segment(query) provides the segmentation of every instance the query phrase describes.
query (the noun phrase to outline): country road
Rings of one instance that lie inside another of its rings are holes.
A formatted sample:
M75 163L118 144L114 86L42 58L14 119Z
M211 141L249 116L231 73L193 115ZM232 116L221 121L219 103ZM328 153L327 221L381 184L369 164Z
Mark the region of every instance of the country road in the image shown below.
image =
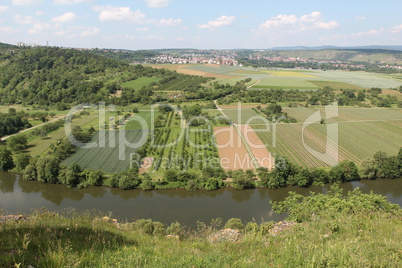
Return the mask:
M2 142L13 136L26 132L31 130L42 126L56 121L62 119L79 111L81 111L82 110L77 110L71 114L67 114L53 119L49 121L36 126L34 126L30 128L25 129L13 134L6 136L2 137L0 140Z

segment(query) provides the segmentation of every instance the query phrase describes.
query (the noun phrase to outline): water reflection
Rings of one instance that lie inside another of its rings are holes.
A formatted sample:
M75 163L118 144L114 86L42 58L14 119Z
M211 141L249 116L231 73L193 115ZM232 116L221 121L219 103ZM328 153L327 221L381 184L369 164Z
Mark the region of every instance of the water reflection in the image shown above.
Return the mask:
M135 190L127 191L105 187L89 187L85 189L68 188L63 185L46 184L32 181L23 181L17 174L9 173L0 173L0 210L6 210L10 213L28 211L45 207L52 210L61 210L65 208L75 208L79 210L99 210L107 216L110 212L114 218L132 220L143 218L149 218L169 224L177 220L187 225L194 225L197 220L208 222L214 218L220 217L225 221L233 217L238 217L245 221L278 220L284 219L284 215L272 214L269 201L281 201L287 196L289 191L294 191L303 195L309 195L311 191L322 193L328 192L330 186L303 188L291 186L275 190L261 188L240 191L231 188L214 191L200 191L192 192L181 190L171 190L149 191ZM356 182L340 184L345 192L360 187L363 192L368 193L371 189L376 193L386 195L391 202L402 205L402 179L395 180L364 180Z
M3 173L1 174L0 183L0 191L4 193L11 193L14 191L14 187L15 183L17 180L17 175L19 178L19 175L18 174L10 173Z

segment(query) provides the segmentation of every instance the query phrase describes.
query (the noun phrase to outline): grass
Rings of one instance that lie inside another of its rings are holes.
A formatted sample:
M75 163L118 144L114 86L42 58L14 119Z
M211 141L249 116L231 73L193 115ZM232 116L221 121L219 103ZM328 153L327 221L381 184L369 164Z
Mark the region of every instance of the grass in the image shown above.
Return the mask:
M319 88L308 81L307 81L303 79L291 78L267 78L260 81L255 85L251 88L260 88L281 89L303 89L314 90Z
M265 124L268 122L264 115L259 114L253 110L249 109L243 109L239 110L235 109L226 109L222 111L226 114L224 115L228 116L234 123L239 124L251 124L249 125L258 124Z
M64 126L52 132L48 133L48 137L45 139L43 139L38 136L32 136L28 138L28 148L29 146L28 152L33 156L39 155L45 151L49 148L50 144L55 143L60 139L66 137ZM96 129L99 125L98 121L99 115L95 112L93 112L89 115L85 115L80 117L73 120L72 126L76 126L87 127L92 126ZM23 134L26 135L30 135L28 134L33 131L28 131Z
M40 211L29 215L26 221L8 221L0 225L0 233L2 240L0 247L0 267L26 267L30 265L34 267L254 267L402 267L401 249L402 223L400 216L382 212L360 213L342 217L336 214L325 218L317 218L309 222L299 223L288 229L273 235L269 231L273 224L266 223L265 227L249 223L250 228L241 230L241 238L236 242L212 242L208 237L222 228L222 224L210 225L200 224L198 230L187 230L179 226L176 232L164 225L142 220L132 223L115 223L99 214L78 214L74 212L65 212L66 216L44 211ZM178 233L178 236L167 237L166 233Z
M153 112L149 111L140 111L136 114L126 123L125 128L127 130L134 130L147 129L151 129L152 123L153 125L153 120L160 114L157 110Z
M336 90L346 89L363 90L364 88L359 86L344 82L340 82L324 81L315 81L313 80L309 82L313 84L314 85L320 87L318 88L323 88L328 87L332 88Z
M144 86L146 86L153 82L157 82L162 78L152 77L140 77L134 80L128 81L122 84L122 87L126 87L136 89L141 88Z
M387 78L383 75L371 73L363 72L358 72L336 71L311 71L310 74L320 77L330 81L335 81L347 83L355 85L360 87L367 88L377 87L382 88L393 88L401 86L401 81L396 81L391 78Z

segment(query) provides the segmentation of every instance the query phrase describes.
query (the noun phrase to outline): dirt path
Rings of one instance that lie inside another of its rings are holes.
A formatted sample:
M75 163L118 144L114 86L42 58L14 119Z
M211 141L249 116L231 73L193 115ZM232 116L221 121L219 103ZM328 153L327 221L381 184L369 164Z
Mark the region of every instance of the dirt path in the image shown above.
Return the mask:
M11 137L28 131L33 129L38 128L45 125L56 121L62 119L79 111L81 111L82 110L78 110L71 114L69 114L55 118L49 121L36 126L34 126L30 128L25 129L13 134L6 136L2 137L0 140L0 141L4 141Z

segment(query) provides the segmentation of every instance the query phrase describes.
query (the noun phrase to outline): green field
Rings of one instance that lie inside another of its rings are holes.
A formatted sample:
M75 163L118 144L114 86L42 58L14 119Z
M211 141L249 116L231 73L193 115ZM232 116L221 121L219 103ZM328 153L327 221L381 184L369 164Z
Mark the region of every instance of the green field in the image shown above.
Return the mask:
M402 85L402 81L392 79L392 76L386 76L378 74L363 72L358 72L336 71L311 71L307 73L323 78L329 81L334 81L347 83L355 85L360 87L367 88L377 87L382 88L394 88L398 87Z
M130 154L133 153L144 144L148 134L148 130L127 130L125 131L106 131L104 136L100 135L101 132L97 132L93 137L89 143L97 143L97 146L93 148L78 148L76 152L63 161L64 164L69 165L76 163L85 169L89 169L102 170L107 173L114 173L128 170L131 162Z
M360 122L346 121L338 122L339 138L339 162L346 159L353 161L359 165L364 160L373 156L376 152L381 151L388 153L390 155L396 155L402 145L402 120L385 120L383 121L370 121ZM328 166L324 162L312 155L305 147L309 147L316 151L324 154L326 152L327 126L330 125L317 123L308 126L303 130L303 124L280 124L276 126L276 132L271 127L271 131L261 132L257 133L264 143L266 144L269 151L281 156L289 158L292 162L302 166L313 167ZM264 129L264 126L253 126L254 129Z
M160 78L154 77L140 77L134 80L128 81L122 84L122 87L126 87L136 89L141 88L144 86L146 86L153 82L157 82L161 79Z
M374 120L378 121L385 120L398 120L402 119L402 109L373 108L344 108L340 107L342 108L338 108L338 117L329 120L332 121L370 121ZM283 108L283 112L285 112L291 117L295 118L298 122L303 123L312 115L317 111L321 111L321 115L325 113L325 108Z
M255 85L252 88L283 89L303 89L314 90L320 88L306 80L306 78L302 79L303 78L282 78L270 77L264 79L260 81Z
M228 116L235 124L247 124L251 125L258 124L266 124L267 120L265 116L258 113L251 109L243 109L239 110L235 109L226 109L222 111L226 114L224 115Z
M152 121L160 114L157 110L153 112L149 110L143 110L133 116L126 124L124 129L128 130L147 129L151 129L152 127L153 122Z

